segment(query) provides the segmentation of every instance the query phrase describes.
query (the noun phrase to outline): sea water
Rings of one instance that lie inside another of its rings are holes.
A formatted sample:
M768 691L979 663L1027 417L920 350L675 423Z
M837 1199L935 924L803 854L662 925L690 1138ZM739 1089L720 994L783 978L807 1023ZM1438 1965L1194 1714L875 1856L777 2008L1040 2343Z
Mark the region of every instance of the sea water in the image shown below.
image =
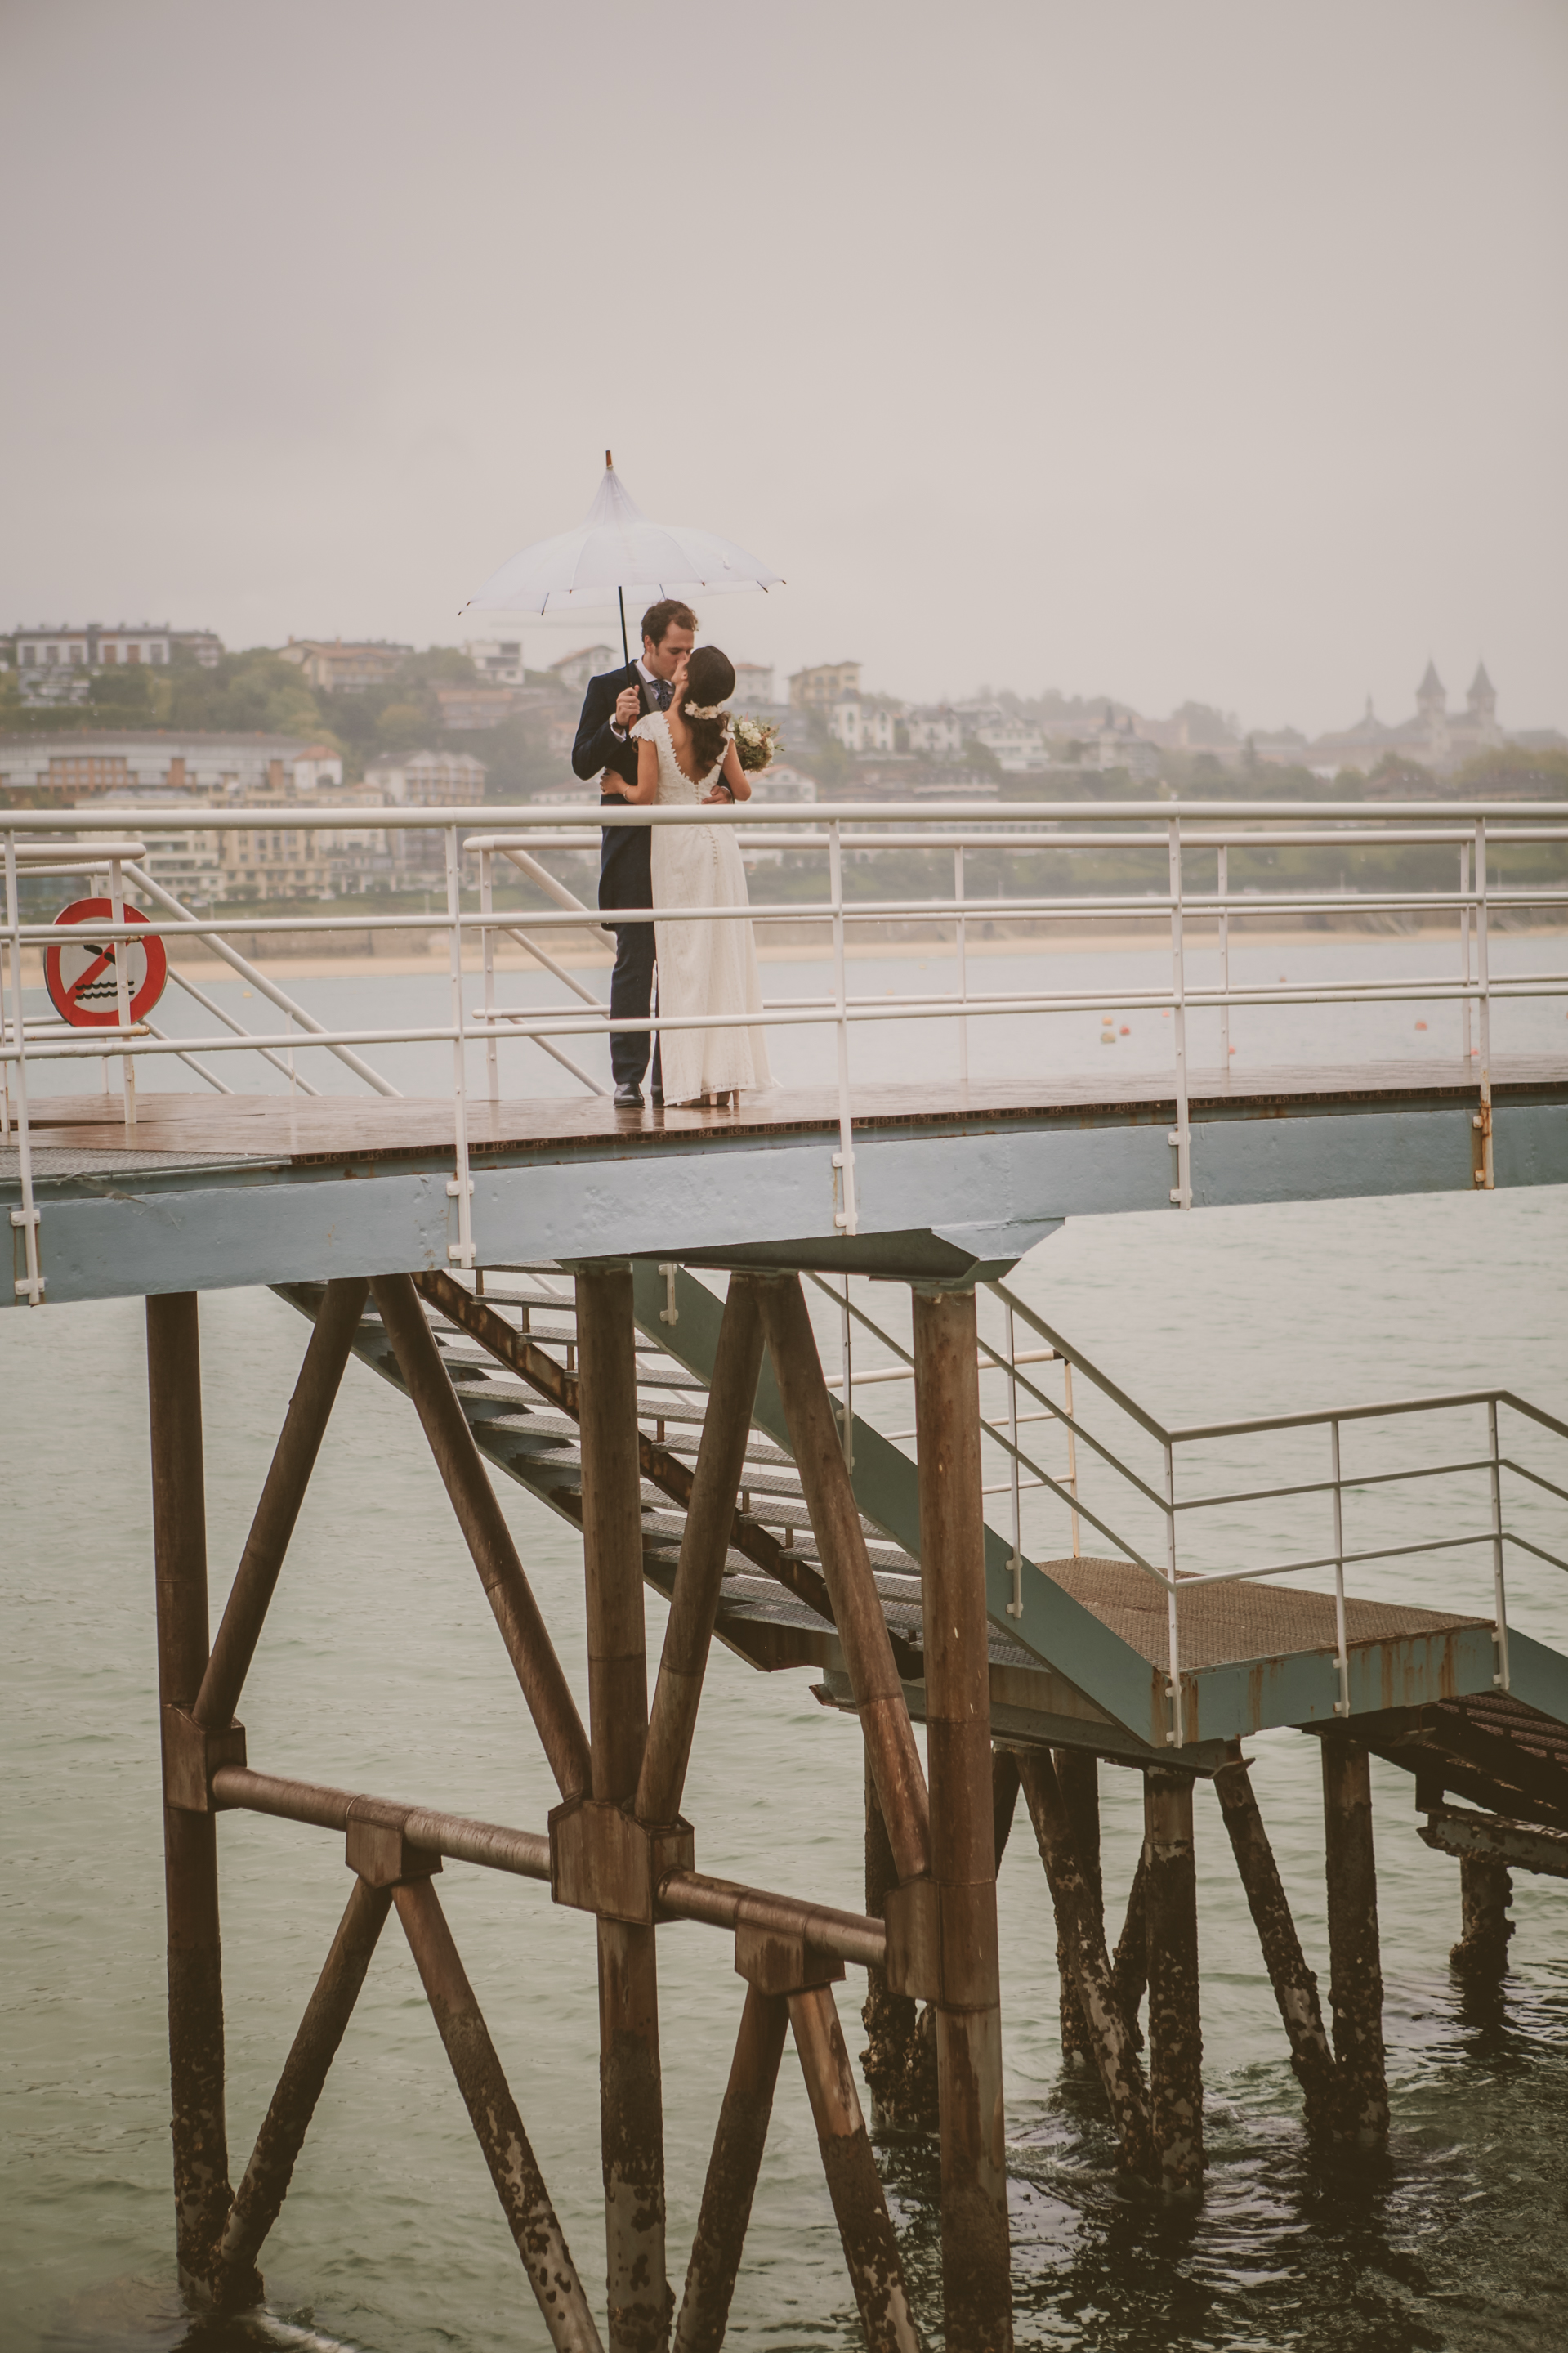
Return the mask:
M999 1879L1017 2342L1125 2353L1192 2348L1555 2348L1568 2342L1563 2232L1568 2191L1568 1887L1517 1874L1510 1970L1500 1989L1466 1989L1446 1960L1458 1928L1458 1866L1418 1841L1409 1777L1373 1762L1393 2124L1387 2161L1316 2160L1216 1807L1199 1788L1197 1833L1209 2168L1202 2201L1184 2209L1122 2194L1095 2081L1059 2059L1053 1926L1042 1873L1021 1813ZM0 2342L8 2353L159 2353L186 2337L174 2277L143 1316L126 1301L0 1316L0 1745L5 1774L0 2108ZM1073 1220L1017 1270L1019 1292L1156 1415L1192 1421L1501 1382L1568 1419L1568 1193L1543 1191ZM253 1761L271 1768L538 1828L555 1793L433 1465L405 1399L352 1362L241 1705ZM389 1923L265 2255L268 2314L199 2331L203 2348L340 2345L383 2353L486 2353L547 2343L395 1921ZM604 2299L592 1930L534 1884L450 1865L438 1889L592 2298ZM807 1672L763 1677L715 1648L687 1789L701 1869L859 1908L862 1768L854 1722L817 1705ZM220 1825L231 2165L242 2167L347 1894L340 1841L328 1833L234 1814ZM797 2067L786 2053L731 2327L732 2343L784 2349L860 2341ZM269 1292L203 1296L207 1508L215 1622L289 1398L308 1327ZM659 1948L671 2274L679 2284L741 2006L727 1938L676 1926ZM1310 1960L1327 1979L1317 1746L1284 1731L1250 1741L1255 1784ZM497 1482L521 1554L584 1709L580 1539L521 1489ZM935 2145L887 2142L879 2157L923 2328L941 2337ZM445 983L437 976L297 983L319 1019L441 1018ZM1457 1014L1406 1006L1349 1016L1322 1058L1457 1050ZM1055 1024L1051 1065L1088 1071L1166 1063L1168 1026L1134 1012L1115 1061L1099 1043L1101 1008ZM1138 1776L1101 1767L1107 1906L1115 1930L1142 1826ZM1513 1621L1568 1648L1568 1578L1516 1555L1509 1577ZM1323 1039L1293 1013L1232 1023L1249 1058L1304 1060ZM1487 1573L1472 1558L1424 1564L1409 1594L1485 1613ZM1333 942L1247 949L1273 979L1344 968ZM1500 1011L1501 1050L1555 1048L1562 1003ZM952 981L951 962L857 963L863 991ZM876 1049L887 1075L921 1075L918 1033L891 1024ZM430 1059L396 1048L370 1054L404 1085L440 1083ZM908 1426L908 1393L889 1384L856 1399L885 1429ZM1042 960L994 958L971 985L1034 986ZM790 1077L820 1076L822 1044L801 1032L777 1056ZM1135 966L1052 957L1051 985L1071 966L1130 991ZM769 994L808 995L825 976L799 965L769 968ZM1429 945L1377 942L1390 970L1433 970ZM861 2047L855 1970L839 2004L851 2052ZM1003 1023L974 1023L971 1056L994 1053ZM837 1349L837 1314L820 1303L824 1356ZM1515 957L1557 955L1552 943L1513 941ZM894 1294L868 1285L858 1296L880 1316Z

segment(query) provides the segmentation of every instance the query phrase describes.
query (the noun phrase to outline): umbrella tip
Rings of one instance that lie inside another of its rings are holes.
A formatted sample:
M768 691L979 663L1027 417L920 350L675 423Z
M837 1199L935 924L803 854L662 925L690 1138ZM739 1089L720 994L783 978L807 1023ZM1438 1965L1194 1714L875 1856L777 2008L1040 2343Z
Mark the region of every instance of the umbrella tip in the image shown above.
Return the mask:
M605 466L607 470L613 470L613 453L607 448L605 454Z

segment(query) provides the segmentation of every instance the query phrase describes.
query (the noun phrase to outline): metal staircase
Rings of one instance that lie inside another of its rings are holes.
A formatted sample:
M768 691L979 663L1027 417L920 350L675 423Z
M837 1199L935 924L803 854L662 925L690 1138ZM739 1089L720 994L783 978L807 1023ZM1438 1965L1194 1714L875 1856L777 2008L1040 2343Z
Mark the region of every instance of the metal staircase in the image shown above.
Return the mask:
M1346 1612L1357 1736L1416 1775L1422 1795L1448 1788L1499 1813L1568 1831L1568 1662L1512 1630L1516 1696L1492 1692L1492 1634L1486 1620L1352 1602ZM1144 1590L1127 1558L1040 1560L1020 1577L1015 1542L988 1525L985 1537L994 1727L997 1735L1146 1763L1171 1757L1171 1684L1160 1656L1163 1618L1152 1639L1126 1606L1129 1583ZM437 1348L481 1453L576 1527L583 1523L574 1282L557 1265L541 1261L486 1273L481 1289L441 1270L415 1276ZM773 1374L764 1355L716 1629L719 1639L760 1671L815 1667L825 1704L854 1704L816 1545ZM668 1598L673 1588L722 1308L718 1295L681 1266L634 1262L644 1570L647 1582ZM1241 1598L1276 1613L1265 1660L1252 1658L1247 1640L1218 1641L1183 1672L1183 1765L1205 1773L1232 1755L1236 1739L1269 1725L1341 1721L1328 1599L1254 1581ZM924 1681L917 1479L913 1458L853 1411L847 1434L855 1493L900 1674L917 1720L924 1714ZM373 1299L356 1330L353 1353L398 1389L405 1385ZM321 1285L280 1285L279 1294L312 1319L323 1294ZM1524 1804L1543 1777L1552 1784L1533 1813ZM1390 1676L1407 1705L1387 1707ZM1300 1620L1294 1652L1286 1628Z

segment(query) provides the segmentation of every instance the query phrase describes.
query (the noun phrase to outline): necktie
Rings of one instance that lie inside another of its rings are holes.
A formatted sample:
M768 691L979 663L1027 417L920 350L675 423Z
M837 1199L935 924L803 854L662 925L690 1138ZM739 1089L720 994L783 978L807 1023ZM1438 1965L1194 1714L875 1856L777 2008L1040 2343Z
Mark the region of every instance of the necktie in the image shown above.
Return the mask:
M668 681L658 680L653 682L653 689L657 701L658 707L661 712L668 709L672 698L670 686Z

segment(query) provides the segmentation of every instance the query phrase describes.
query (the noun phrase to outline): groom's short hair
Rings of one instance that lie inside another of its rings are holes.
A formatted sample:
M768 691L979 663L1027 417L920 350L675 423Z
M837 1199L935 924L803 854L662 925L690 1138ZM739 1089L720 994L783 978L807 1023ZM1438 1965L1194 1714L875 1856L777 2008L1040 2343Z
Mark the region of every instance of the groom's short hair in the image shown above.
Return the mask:
M678 599L665 599L653 604L644 614L641 624L643 637L657 648L661 645L670 627L678 625L695 631L699 626L697 617L689 606Z

